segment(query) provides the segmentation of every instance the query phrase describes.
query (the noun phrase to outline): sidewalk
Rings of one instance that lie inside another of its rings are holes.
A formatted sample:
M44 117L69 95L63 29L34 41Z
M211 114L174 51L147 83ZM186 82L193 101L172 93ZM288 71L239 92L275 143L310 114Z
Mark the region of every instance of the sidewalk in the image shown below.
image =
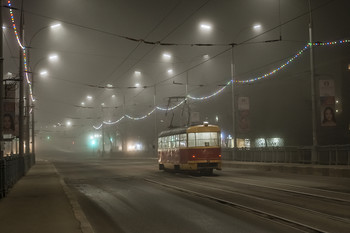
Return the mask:
M274 163L252 162L244 162L232 161L222 160L223 168L227 167L247 169L254 169L266 171L280 172L287 173L291 173L303 175L311 175L328 176L339 177L350 178L350 166L342 165L335 166L329 165L320 165L306 164L284 163Z
M85 215L81 216L79 205L67 197L68 189L63 181L57 173L53 164L46 161L37 161L35 165L31 168L27 174L18 181L10 191L7 197L0 200L0 232L5 233L73 233L92 232L91 227L86 227ZM77 218L81 219L78 222Z

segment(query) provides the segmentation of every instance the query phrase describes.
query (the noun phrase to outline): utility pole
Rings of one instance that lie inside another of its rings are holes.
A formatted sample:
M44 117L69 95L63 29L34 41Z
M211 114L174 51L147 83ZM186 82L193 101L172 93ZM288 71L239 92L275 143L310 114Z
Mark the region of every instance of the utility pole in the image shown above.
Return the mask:
M25 148L25 154L28 155L29 155L30 151L30 116L29 112L30 108L30 102L29 85L27 85L26 90L25 114L25 120L26 122L25 127L26 125L25 130L26 130L25 135L26 135L25 140L26 147Z
M31 131L32 141L32 155L35 156L35 130L34 126L35 128L34 113L34 102L32 102L31 122L31 129L32 133ZM34 94L34 75L32 72L32 90Z
M19 155L22 156L24 155L24 88L23 67L23 52L21 48L19 50L19 77L20 81L19 98ZM19 30L20 28L19 35L19 39L22 44L23 44L23 0L22 1L21 6L20 25Z
M3 108L4 96L3 89L4 91L3 78L3 59L4 61L3 54L3 37L4 36L0 36L0 114L1 112L0 117L0 158L4 157L3 156L3 149L4 151L3 144ZM2 14L2 10L0 10L0 25L3 25ZM2 26L0 30L1 34L2 35L3 35L3 30ZM0 0L0 6L2 6L2 0Z
M154 149L155 157L157 157L158 153L157 151L158 147L157 148L158 143L157 126L157 113L156 96L156 82L154 85L154 114L155 115L154 118L154 122L155 138L154 136L155 140L155 142L153 146L152 144L152 149Z
M317 153L316 148L318 143L317 140L317 133L316 129L317 125L316 122L316 106L315 85L314 64L314 58L313 47L312 43L313 43L313 37L312 29L313 25L312 20L312 15L311 0L308 0L309 6L309 36L310 56L310 61L311 87L311 91L312 111L312 143L313 141L312 148L311 159L312 163L318 162L317 161Z
M236 113L235 104L235 73L234 54L234 48L236 44L232 43L234 44L231 44L231 77L232 81L231 90L232 97L231 95L232 101L232 127L233 133L232 131L233 145L233 152L232 156L234 159L234 151L236 147L236 121L235 117Z

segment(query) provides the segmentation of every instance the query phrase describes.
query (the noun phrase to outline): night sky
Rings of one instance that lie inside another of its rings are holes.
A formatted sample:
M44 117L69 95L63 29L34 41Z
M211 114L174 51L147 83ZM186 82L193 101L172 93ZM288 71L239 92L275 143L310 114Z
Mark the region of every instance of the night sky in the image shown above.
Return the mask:
M33 72L37 136L56 135L74 140L94 130L93 126L99 126L102 121L115 121L126 115L133 117L142 117L154 109L154 101L158 107L164 108L176 106L186 95L186 83L188 79L188 94L195 97L209 96L218 91L231 80L231 63L234 63L236 80L242 81L252 79L269 73L284 64L308 44L309 6L307 0L214 0L210 1L198 0L186 1L164 0L24 0L24 43L29 49L29 69ZM235 97L249 97L249 130L237 132L238 138L282 137L287 145L312 145L310 62L310 49L306 51L280 71L261 80L235 86ZM320 144L332 144L349 143L349 90L350 43L314 47L316 94L318 98L318 80L334 80L338 124L334 127L320 127L321 116L319 101L317 97L317 130ZM350 38L350 0L312 0L313 41L322 42L337 41ZM126 117L117 124L110 126L130 138L136 138L148 144L155 143L155 134L169 127L172 117L174 126L185 125L188 109L182 105L172 111L157 110L143 120L135 121ZM200 122L207 120L211 123L220 125L225 137L232 133L232 100L231 85L211 98L203 100L189 100L190 112L199 112ZM3 8L4 34L4 75L10 72L18 76L19 50L10 21L9 8ZM14 10L14 17L18 28L20 11ZM57 59L51 62L47 56L57 54ZM12 1L14 7L20 8L20 1ZM62 25L55 28L47 27L58 23ZM39 73L47 70L47 75L43 77ZM168 106L169 97L180 97L172 100ZM171 58L164 57L164 53L170 54ZM66 127L69 120L73 126ZM233 51L231 44L235 44Z

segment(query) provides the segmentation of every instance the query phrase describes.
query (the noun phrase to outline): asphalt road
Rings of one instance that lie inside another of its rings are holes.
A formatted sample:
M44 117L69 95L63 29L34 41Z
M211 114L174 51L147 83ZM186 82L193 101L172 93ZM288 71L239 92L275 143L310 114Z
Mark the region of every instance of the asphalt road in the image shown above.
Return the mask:
M61 153L48 153L41 157L52 161L79 203L88 220L96 233L123 232L133 233L164 232L178 233L197 232L219 233L236 232L350 232L350 179L342 178L277 173L224 167L222 171L214 171L214 176L201 176L197 174L183 173L171 173L158 170L157 159L142 154L107 158L98 158L88 154Z

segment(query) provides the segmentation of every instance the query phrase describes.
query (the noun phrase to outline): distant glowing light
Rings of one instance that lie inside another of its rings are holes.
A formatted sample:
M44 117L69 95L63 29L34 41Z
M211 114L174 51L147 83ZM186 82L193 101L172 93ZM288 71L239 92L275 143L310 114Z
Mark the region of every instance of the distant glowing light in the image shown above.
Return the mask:
M84 106L86 104L83 102L81 102L81 105Z
M49 73L45 70L40 72L40 76L47 76L48 74Z
M113 98L115 98L117 96L113 94L112 97Z
M72 125L72 122L71 121L67 121L67 123L66 123L68 127Z
M140 71L136 71L133 73L137 76L140 76L141 74L141 72Z
M87 98L88 100L92 100L92 96L88 95Z
M212 26L208 24L202 23L201 25L200 23L200 28L204 30L208 31L212 29Z
M50 26L52 29L60 27L62 25L59 23L57 24L55 24Z
M171 70L170 68L167 72L170 74L174 73L173 72L172 68Z
M107 84L106 87L109 88L113 88L113 85L111 84Z
M167 53L163 53L163 58L167 59L171 59L172 55L171 57L171 54Z
M101 106L105 106L105 103L101 103Z
M54 61L58 60L58 55L57 54L53 54L49 56L49 59L50 61Z
M207 54L205 54L204 56L203 54L203 59L207 59L206 60L210 58L211 57Z
M138 87L141 85L138 83L136 83L135 86Z
M261 27L261 25L259 24L257 24L252 27L255 29L260 29Z

